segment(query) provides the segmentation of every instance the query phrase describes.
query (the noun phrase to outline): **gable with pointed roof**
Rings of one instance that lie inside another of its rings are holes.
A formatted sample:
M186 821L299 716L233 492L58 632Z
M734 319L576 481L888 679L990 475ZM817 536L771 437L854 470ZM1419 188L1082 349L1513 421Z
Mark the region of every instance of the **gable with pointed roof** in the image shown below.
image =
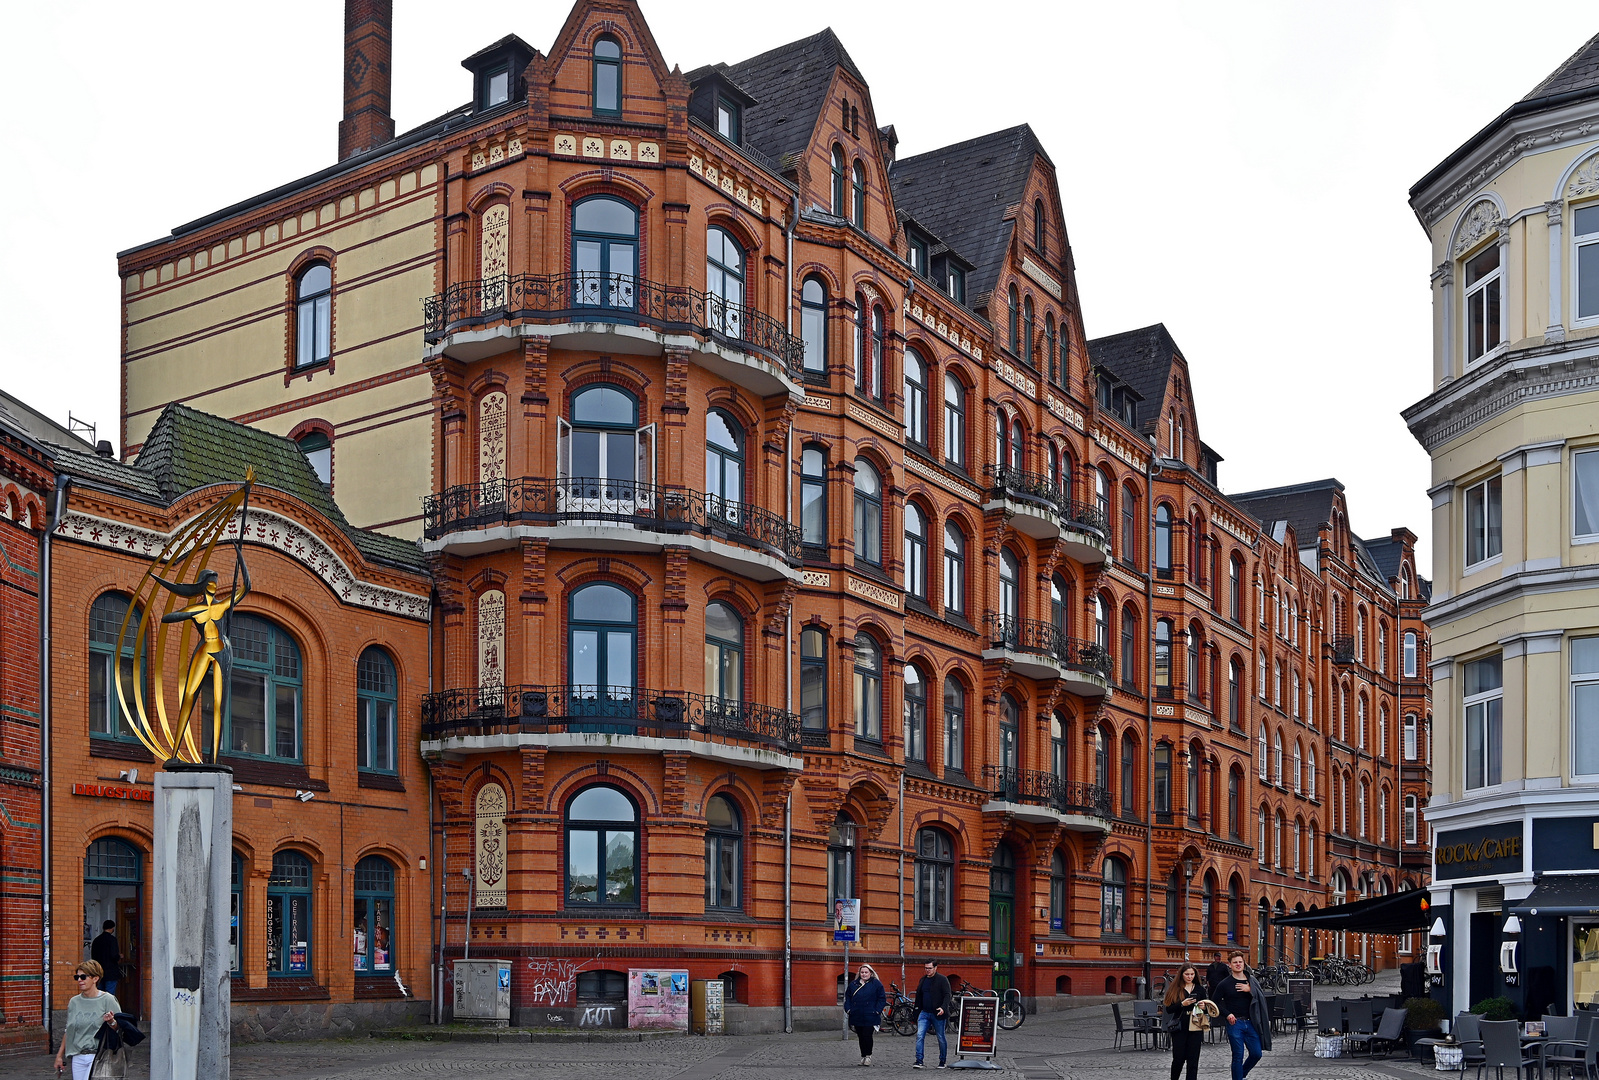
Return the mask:
M867 82L833 30L828 27L812 36L777 47L743 61L725 66L725 76L756 101L744 112L744 141L777 161L784 170L809 147L819 118L828 104L836 70L843 68L864 88Z

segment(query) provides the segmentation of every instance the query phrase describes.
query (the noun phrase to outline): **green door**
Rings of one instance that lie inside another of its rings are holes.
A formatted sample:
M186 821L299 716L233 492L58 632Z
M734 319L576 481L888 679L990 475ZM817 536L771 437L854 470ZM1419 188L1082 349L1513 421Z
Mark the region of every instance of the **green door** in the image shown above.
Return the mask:
M996 848L991 867L991 932L990 951L993 964L993 990L1002 991L1012 986L1014 949L1013 932L1013 920L1015 881L1015 858L1008 845L1002 843Z

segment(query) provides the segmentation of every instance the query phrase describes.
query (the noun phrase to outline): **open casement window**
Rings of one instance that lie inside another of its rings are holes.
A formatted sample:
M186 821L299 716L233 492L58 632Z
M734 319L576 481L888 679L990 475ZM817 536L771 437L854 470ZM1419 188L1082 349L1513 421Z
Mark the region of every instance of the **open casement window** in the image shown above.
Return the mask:
M1503 282L1500 247L1495 243L1467 261L1464 269L1466 357L1468 364L1478 361L1498 347L1503 341L1502 317Z
M611 386L598 386L585 389L572 400L572 419L558 418L557 467L560 512L567 514L630 515L655 513L654 494L656 425L636 427L637 407L631 396Z
M1502 550L1502 477L1495 476L1467 488L1465 494L1465 563L1469 567L1500 555Z

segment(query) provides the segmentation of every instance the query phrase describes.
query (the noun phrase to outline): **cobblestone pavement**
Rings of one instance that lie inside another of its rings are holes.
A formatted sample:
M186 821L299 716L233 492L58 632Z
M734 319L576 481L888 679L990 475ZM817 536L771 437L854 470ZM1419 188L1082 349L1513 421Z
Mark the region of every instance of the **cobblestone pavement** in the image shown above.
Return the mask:
M579 1080L808 1080L860 1076L857 1044L840 1040L837 1033L814 1033L716 1038L676 1037L637 1042L500 1043L357 1040L236 1045L232 1073L235 1080L364 1080L381 1077L492 1077L498 1080L573 1078ZM1011 1080L1168 1080L1170 1052L1111 1048L1113 1025L1108 1005L1029 1016L1021 1029L1000 1033L999 1076ZM1406 1058L1316 1060L1308 1047L1295 1051L1292 1036L1285 1036L1252 1073L1261 1080L1410 1080L1439 1074ZM878 1036L874 1069L910 1076L914 1040L887 1033ZM54 1075L49 1057L0 1059L0 1080ZM1205 1045L1199 1071L1202 1080L1221 1080L1229 1075L1229 1051L1225 1042ZM140 1049L131 1078L146 1079L148 1056ZM1389 979L1360 991L1384 992ZM1318 996L1341 992L1318 987ZM936 1042L927 1054L936 1063Z

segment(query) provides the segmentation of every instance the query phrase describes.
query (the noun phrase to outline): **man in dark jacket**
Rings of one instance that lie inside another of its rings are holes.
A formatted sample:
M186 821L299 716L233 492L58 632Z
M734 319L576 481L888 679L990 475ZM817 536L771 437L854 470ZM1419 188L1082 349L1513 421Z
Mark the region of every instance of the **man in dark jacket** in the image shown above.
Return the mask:
M104 971L104 975L99 985L101 990L114 995L120 978L120 949L115 932L117 923L112 920L106 920L103 924L103 932L93 939L91 946L91 959L100 964Z
M1216 951L1213 955L1213 961L1208 965L1205 975L1207 986L1213 996L1217 993L1221 981L1229 975L1229 967L1221 951Z
M924 1045L927 1032L930 1026L936 1035L940 1051L939 1068L946 1068L947 1046L945 1028L952 1002L952 994L949 980L938 971L938 961L932 960L924 964L924 974L915 991L914 1001L918 1016L914 1068L924 1068Z
M1226 1025L1226 1030L1232 1051L1232 1080L1243 1080L1261 1059L1263 1050L1270 1050L1272 1045L1268 1009L1264 993L1256 980L1246 971L1245 956L1241 951L1235 950L1229 954L1229 975L1212 988L1212 996Z

